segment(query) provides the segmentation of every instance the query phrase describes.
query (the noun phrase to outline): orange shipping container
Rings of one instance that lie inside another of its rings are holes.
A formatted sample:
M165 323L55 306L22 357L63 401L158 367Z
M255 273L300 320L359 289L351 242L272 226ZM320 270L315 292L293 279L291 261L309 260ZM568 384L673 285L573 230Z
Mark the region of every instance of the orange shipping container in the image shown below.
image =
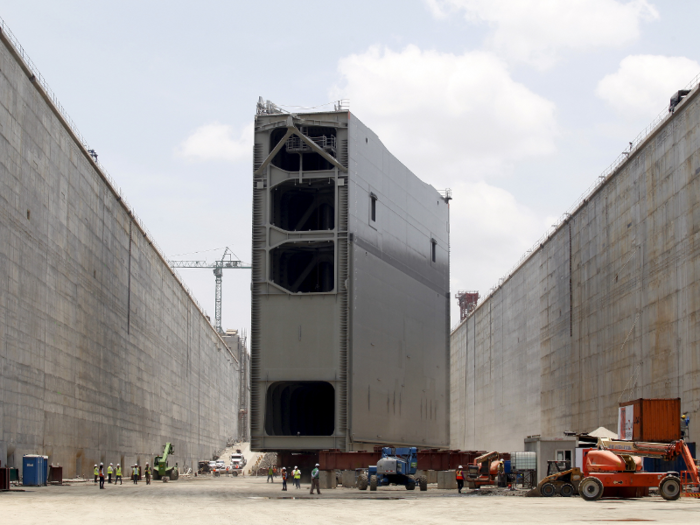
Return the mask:
M673 399L641 399L620 403L619 407L618 428L619 438L636 441L655 442L670 442L681 438L680 416L681 416L680 398Z

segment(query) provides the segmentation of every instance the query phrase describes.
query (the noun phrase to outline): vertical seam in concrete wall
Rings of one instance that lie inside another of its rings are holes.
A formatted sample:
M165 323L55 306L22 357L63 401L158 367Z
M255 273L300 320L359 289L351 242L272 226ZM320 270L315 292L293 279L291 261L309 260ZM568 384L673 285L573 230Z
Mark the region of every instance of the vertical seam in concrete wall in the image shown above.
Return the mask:
M568 224L568 232L569 240L568 238L569 258L569 307L570 313L569 318L570 338L573 338L573 297L572 274L572 241L571 222L569 219Z
M128 258L128 285L127 308L127 334L131 335L130 334L130 319L131 291L131 274L132 252L132 227L133 221L129 220L129 235Z
M476 426L476 419L475 415L476 405L476 344L476 328L477 324L476 319L476 312L473 312L472 315L474 320L473 341L473 365L472 388L472 430L474 433Z
M190 307L191 306L187 305L187 345L186 349L187 353L187 364L186 373L189 378L190 372L190 356L191 338L190 315Z

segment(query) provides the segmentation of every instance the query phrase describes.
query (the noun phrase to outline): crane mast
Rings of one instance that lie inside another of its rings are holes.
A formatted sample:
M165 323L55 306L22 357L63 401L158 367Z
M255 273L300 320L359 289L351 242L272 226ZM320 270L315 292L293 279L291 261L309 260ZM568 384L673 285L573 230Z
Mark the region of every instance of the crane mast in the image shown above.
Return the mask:
M227 246L221 259L209 264L207 261L167 261L172 268L203 268L212 269L215 276L215 328L219 333L223 334L222 321L222 278L224 269L250 269L252 265L243 263L239 260L233 258L233 252Z

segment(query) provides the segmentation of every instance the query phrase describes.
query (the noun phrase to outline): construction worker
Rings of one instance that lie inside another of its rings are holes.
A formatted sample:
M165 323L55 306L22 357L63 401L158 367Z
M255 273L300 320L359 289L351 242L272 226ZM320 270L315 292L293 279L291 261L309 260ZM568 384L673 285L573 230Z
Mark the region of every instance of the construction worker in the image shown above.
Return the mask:
M137 484L138 480L138 465L136 464L134 464L132 468L132 476L134 484Z
M268 470L267 482L271 482L274 483L274 471L272 466L270 466Z
M301 471L297 468L299 467L295 466L293 471L294 483L297 489L300 489L300 485Z
M123 484L122 479L122 469L119 463L118 462L116 469L115 486L118 480L121 486Z
M500 458L498 465L498 487L504 487L506 486L505 475L505 469L504 460Z
M151 472L148 461L147 461L144 470L144 472L146 480L146 484L149 485L150 485L151 479Z
M462 490L464 485L464 476L462 468L463 468L462 465L459 465L455 472L456 479L458 491L460 494Z
M96 463L94 466L94 484L97 484L98 479L99 475L99 471L98 466Z
M313 493L314 488L316 488L318 494L320 495L320 475L319 464L317 463L311 473L311 489L310 494L314 494Z
M107 469L108 479L108 484L111 484L112 482L113 469L113 465L111 462Z
M103 463L100 463L99 470L99 488L104 490L104 486L105 476Z
M690 419L685 413L681 415L681 439L687 440L688 438L688 427Z
M286 467L283 467L281 472L282 480L282 491L287 491L287 474Z

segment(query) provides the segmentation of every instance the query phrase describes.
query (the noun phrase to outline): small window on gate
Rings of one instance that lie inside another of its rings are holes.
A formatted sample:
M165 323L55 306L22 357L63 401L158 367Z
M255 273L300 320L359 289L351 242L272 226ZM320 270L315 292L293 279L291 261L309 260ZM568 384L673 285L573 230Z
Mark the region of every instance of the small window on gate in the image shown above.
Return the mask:
M431 239L431 260L432 262L436 262L436 254L437 242L435 239Z
M376 222L376 209L377 197L374 193L370 193L370 217L372 222Z

